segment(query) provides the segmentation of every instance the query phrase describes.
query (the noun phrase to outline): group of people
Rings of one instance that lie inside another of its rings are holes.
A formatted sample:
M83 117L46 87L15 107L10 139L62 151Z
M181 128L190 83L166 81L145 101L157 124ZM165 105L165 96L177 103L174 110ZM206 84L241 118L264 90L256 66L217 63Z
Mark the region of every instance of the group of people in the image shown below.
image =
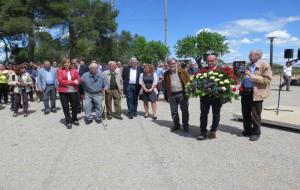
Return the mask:
M186 84L190 81L190 72L194 74L195 70L184 68L174 59L169 59L166 65L160 65L156 68L151 64L146 64L140 65L137 59L133 57L129 60L128 65L123 67L115 61L110 61L105 70L100 69L96 61L92 61L87 67L82 60L74 59L63 59L61 68L52 67L50 61L44 61L42 68L37 69L35 80L33 80L31 75L27 72L23 64L16 65L14 69L5 69L3 65L0 65L0 100L4 98L4 103L8 103L8 92L12 91L12 108L14 112L13 117L18 116L18 109L23 105L24 113L24 117L28 117L28 97L34 83L38 92L43 92L44 113L47 115L51 112L56 112L56 96L58 92L65 119L67 128L71 129L73 125L79 125L77 114L84 110L85 114L85 123L89 124L94 121L101 124L105 107L106 118L110 120L113 118L120 120L124 120L121 113L121 103L122 95L125 94L128 111L128 118L132 119L137 116L138 100L142 100L145 112L144 118L152 117L153 120L157 120L157 101L161 90L163 91L164 99L169 103L171 115L173 122L172 133L178 130L182 127L184 132L189 132L189 98L186 93L185 88ZM269 64L262 60L262 51L258 50L252 50L249 55L250 63L247 65L244 73L239 73L244 76L241 82L243 90L241 93L241 105L242 109L244 130L242 135L249 137L251 141L255 141L259 139L261 132L260 128L261 124L261 116L263 100L270 95L270 83L272 79L272 72ZM200 97L200 133L197 140L215 139L220 120L222 103L219 98L213 98L208 96ZM212 71L218 68L216 55L209 55L207 58L208 65L206 69ZM210 107L212 107L213 119L210 131L207 130L208 118ZM181 110L182 114L181 123L178 111L178 106ZM152 116L150 113L150 103L152 110Z

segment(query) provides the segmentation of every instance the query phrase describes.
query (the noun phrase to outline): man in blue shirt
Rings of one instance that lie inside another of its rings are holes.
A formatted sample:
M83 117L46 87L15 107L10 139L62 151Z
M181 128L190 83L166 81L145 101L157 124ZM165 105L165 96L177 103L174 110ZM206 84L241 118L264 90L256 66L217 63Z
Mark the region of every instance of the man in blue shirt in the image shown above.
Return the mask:
M38 90L43 92L44 111L45 115L49 114L51 112L50 111L54 113L56 112L56 89L58 84L57 81L57 71L55 68L51 67L51 63L47 60L45 61L44 62L44 68L40 69L38 72L37 80L37 84ZM51 104L51 108L49 108L49 99L50 97Z
M260 138L261 132L261 116L263 105L263 100L270 96L271 92L270 89L270 85L272 78L272 73L270 65L261 59L263 55L262 50L252 50L249 55L250 63L246 67L244 74L244 80L242 83L241 99L243 122L244 131L242 133L243 136L251 137L248 139L251 141L256 141Z
M98 67L96 63L91 63L89 67L90 71L85 73L81 76L81 84L83 88L84 92L84 100L85 120L86 124L88 124L92 123L93 119L92 111L93 107L94 104L96 112L95 118L97 123L101 123L102 119L101 118L103 110L102 102L103 100L103 94L104 90L108 89L108 84L106 80L103 75L97 72Z

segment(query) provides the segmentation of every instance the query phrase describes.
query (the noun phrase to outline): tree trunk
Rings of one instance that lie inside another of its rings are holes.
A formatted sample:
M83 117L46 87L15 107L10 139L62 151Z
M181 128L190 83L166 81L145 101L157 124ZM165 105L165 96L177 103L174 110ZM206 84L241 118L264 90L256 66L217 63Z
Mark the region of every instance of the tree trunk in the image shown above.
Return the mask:
M28 52L28 60L29 62L33 62L34 60L35 44L34 33L33 29L34 30L32 26L32 31L28 34L29 36Z
M75 31L74 24L69 24L69 41L70 51L70 55L69 55L71 59L75 58L76 44L76 36Z

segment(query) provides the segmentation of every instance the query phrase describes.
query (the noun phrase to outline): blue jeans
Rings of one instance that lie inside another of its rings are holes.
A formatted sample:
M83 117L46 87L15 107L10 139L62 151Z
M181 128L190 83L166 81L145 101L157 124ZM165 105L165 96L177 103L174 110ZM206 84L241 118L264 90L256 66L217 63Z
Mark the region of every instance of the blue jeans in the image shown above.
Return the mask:
M50 96L51 107L51 111L55 111L56 107L56 90L54 85L47 85L43 93L43 101L45 109L45 110L43 111L48 112L50 111L49 104L49 98Z
M102 102L103 100L103 96L101 93L97 93L93 94L94 93L89 93L85 91L84 94L84 104L85 116L85 120L88 121L93 120L92 109L94 104L96 112L95 119L96 117L96 120L100 121L101 119L102 114L103 110Z
M138 94L139 94L137 85L133 85L129 84L126 89L126 98L128 110L129 115L133 115L137 114L138 100Z
M178 94L174 94L169 97L170 108L171 110L171 114L173 121L175 127L180 127L180 124L178 111L178 107L179 105L182 112L182 121L184 129L189 127L189 113L188 108L189 104L188 99L189 98L185 97L184 93L176 93Z

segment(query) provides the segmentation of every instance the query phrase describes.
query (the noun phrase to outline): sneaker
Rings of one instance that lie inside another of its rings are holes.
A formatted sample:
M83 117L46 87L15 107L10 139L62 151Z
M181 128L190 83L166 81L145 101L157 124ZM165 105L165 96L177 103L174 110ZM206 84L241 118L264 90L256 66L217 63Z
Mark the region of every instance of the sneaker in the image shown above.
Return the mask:
M45 110L44 115L48 115L50 112L51 111L46 111Z
M100 124L102 121L103 120L96 120L96 123Z
M28 113L26 113L25 112L24 117L28 117Z
M113 118L111 116L107 116L107 119L110 120Z
M15 113L14 112L13 117L17 117L18 115L19 114Z

